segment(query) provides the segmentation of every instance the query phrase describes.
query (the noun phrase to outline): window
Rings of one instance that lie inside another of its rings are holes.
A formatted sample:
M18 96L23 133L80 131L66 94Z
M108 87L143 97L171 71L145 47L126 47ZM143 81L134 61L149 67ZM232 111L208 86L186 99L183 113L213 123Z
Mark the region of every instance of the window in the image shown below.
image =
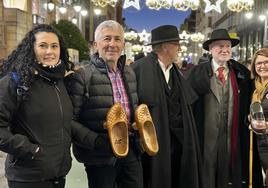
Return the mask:
M4 7L7 8L15 8L25 11L27 11L27 0L4 0L3 3Z

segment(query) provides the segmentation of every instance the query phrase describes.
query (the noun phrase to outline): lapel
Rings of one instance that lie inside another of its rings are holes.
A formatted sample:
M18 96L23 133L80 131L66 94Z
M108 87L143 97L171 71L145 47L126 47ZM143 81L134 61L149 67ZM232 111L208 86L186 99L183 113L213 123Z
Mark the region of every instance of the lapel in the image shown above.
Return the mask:
M159 89L162 89L163 91L160 92L164 92L164 89L161 85L160 82L161 84L159 77L162 75L159 75L158 68L158 64L157 57L155 54L151 53L152 54L149 54L144 58L140 69L141 73L139 75L138 79L142 79L140 80L139 81L139 98L140 102L145 102L150 105L154 105L157 101L157 96L159 93Z
M217 78L214 76L213 75L210 79L210 89L212 93L213 93L216 98L218 102L220 102L220 98L219 93L217 87L217 82L216 84L217 79L216 81Z
M210 90L217 100L219 104L220 101L220 98L218 89L217 88L217 79L212 67L212 60L210 60L209 67L209 71L210 71L209 75L210 83Z

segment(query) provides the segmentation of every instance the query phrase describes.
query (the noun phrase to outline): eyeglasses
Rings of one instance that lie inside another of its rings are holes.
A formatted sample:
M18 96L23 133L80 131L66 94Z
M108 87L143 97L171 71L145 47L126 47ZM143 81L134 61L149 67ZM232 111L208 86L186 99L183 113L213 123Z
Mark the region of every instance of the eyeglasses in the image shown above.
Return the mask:
M255 62L255 66L258 67L262 66L260 65L268 66L268 61L265 61L261 62Z
M170 42L168 43L176 46L180 46L181 45L177 42Z

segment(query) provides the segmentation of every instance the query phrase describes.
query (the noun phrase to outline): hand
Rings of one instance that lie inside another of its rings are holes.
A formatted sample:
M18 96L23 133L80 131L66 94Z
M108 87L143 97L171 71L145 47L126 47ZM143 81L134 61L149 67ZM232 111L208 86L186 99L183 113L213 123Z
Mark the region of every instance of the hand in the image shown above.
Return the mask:
M254 133L259 134L266 134L267 132L267 128L268 122L267 122L264 120L258 120L252 119L250 124L249 127L250 130L254 131Z
M107 152L112 152L112 149L109 141L108 136L107 136L103 134L98 134L100 135L96 138L95 143L95 149L98 150L99 150Z

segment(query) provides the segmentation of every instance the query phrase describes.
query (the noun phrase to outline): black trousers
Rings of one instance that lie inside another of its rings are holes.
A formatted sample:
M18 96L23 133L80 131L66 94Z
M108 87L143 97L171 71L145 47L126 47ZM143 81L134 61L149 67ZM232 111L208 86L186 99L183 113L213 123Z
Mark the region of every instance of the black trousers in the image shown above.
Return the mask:
M141 162L137 157L136 153L130 148L129 149L129 153L126 158L117 159L115 165L111 166L101 166L85 165L85 167L88 179L88 187L91 188L143 188L143 178Z
M61 177L63 178L58 178L50 180L37 182L22 182L12 181L8 181L8 184L9 188L64 188L65 186L65 177Z
M180 142L179 142L175 136L171 135L171 170L172 188L178 188L180 184L180 170L181 164L182 146Z

